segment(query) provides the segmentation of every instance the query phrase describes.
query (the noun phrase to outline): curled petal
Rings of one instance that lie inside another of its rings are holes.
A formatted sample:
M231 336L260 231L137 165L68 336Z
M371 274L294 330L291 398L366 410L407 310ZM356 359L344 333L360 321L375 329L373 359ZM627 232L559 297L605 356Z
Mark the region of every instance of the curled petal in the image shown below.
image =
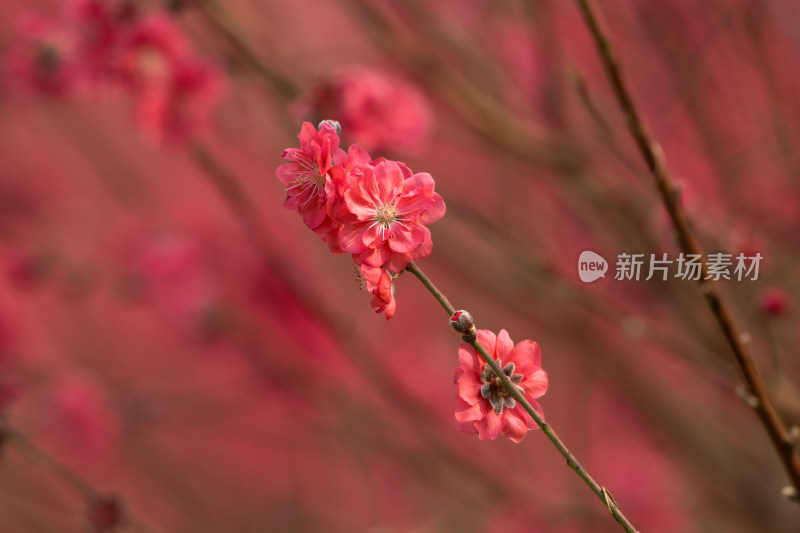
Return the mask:
M514 442L519 443L525 436L529 429L527 423L515 409L507 409L503 418L504 419L502 433Z
M460 422L471 422L485 417L488 411L488 408L486 402L480 402L471 406L467 406L462 410L456 410L455 415L456 420Z
M380 246L384 240L382 234L385 230L382 225L373 223L368 225L362 234L362 243L366 249Z

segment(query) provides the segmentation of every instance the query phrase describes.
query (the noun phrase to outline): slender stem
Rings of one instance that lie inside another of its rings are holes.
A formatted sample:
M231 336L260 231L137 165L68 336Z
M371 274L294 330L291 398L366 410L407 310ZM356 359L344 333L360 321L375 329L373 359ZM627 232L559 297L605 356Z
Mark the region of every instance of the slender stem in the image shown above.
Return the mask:
M662 202L668 213L675 231L680 248L684 253L705 256L702 247L691 231L689 222L666 168L662 150L649 134L635 104L621 72L619 59L606 30L591 0L576 0L594 41L619 106L627 120L628 129L654 179ZM784 424L774 405L760 371L750 353L748 345L727 304L722 298L715 282L705 279L707 275L707 264L703 261L701 279L698 283L708 306L732 353L735 365L747 388L747 394L753 400L748 402L756 411L778 454L795 490L795 494L800 493L800 458Z
M511 382L494 359L487 351L474 334L463 335L463 339L474 347L476 351L484 360L498 377L505 388L532 418L559 452L566 460L568 465L582 479L609 510L614 518L623 528L627 533L638 533L635 528L622 512L608 490L601 486L584 468L552 428L539 414L525 397ZM405 268L417 277L448 313L450 317L456 311L447 298L413 261Z
M228 42L245 63L251 69L279 94L286 99L292 99L300 93L301 89L295 81L270 67L258 57L224 9L216 0L194 0L194 4L205 14L214 27Z
M445 295L438 290L433 283L419 268L412 260L406 269L417 277L427 289L428 289L447 312L448 316L452 316L456 311Z

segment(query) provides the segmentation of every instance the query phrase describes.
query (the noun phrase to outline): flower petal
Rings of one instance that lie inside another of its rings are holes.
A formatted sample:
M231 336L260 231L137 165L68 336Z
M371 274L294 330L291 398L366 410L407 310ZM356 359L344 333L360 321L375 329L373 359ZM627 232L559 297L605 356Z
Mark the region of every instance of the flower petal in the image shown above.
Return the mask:
M541 367L541 349L538 343L528 340L524 340L516 345L509 356L507 361L514 362L516 368L516 372L525 375L529 375Z
M355 222L357 223L348 224L344 225L339 235L339 246L346 252L354 254L359 254L366 251L366 247L363 243L362 237L364 229L365 223Z
M482 366L479 357L473 347L466 343L462 343L458 349L458 355L460 367L466 372L471 372L478 376Z
M381 224L375 223L371 223L365 227L362 236L362 242L366 248L373 248L381 245L383 242L382 233L386 231Z
M493 355L495 352L496 341L496 337L494 333L488 330L481 329L477 331L477 337L478 341L482 344L490 355Z
M485 402L480 402L459 411L457 406L455 413L456 420L460 422L467 422L479 420L485 417L489 410Z
M494 410L489 410L487 416L474 422L481 440L488 439L495 440L502 429L504 424L502 416L497 414Z
M457 383L459 396L471 405L484 402L481 401L482 397L481 393L482 383L474 372L464 372L459 378Z
M525 395L529 400L541 397L545 394L548 388L548 384L549 382L547 373L542 369L538 369L521 382L520 385L525 391Z
M502 433L515 443L519 443L525 436L529 429L527 423L522 416L518 413L516 409L506 409L503 417L504 421Z
M359 187L355 187L344 192L344 200L348 210L360 220L372 220L375 214L375 209L371 201L362 191Z
M423 234L417 225L413 225L410 229L404 229L399 226L399 224L393 224L392 235L388 242L392 251L400 253L407 253L423 242Z
M497 336L495 350L493 354L494 358L499 361L501 367L505 366L509 362L508 357L514 346L513 342L505 329L502 329Z
M479 433L477 429L474 422L470 421L471 422L460 422L456 421L455 423L457 428L463 432L470 434L474 434Z
M386 160L380 163L375 167L374 171L378 187L379 198L385 201L392 200L397 193L400 192L404 180L402 171L397 162Z
M381 245L375 248L368 248L359 255L359 259L361 262L370 266L382 266L391 256L391 250L385 245Z
M434 194L432 201L428 204L422 212L418 220L419 224L430 224L442 218L446 211L446 207L442 197L438 194Z

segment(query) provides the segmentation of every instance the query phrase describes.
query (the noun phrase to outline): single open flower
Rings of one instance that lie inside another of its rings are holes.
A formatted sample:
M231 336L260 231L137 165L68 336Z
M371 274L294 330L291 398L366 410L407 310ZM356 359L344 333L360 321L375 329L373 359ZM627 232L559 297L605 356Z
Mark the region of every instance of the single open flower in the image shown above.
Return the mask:
M343 227L339 236L341 249L358 257L357 262L375 267L384 266L394 273L400 273L411 260L428 256L432 247L431 235L426 225L436 221L445 214L445 205L440 195L434 192L434 182L430 174L424 173L413 174L404 164L393 161L381 160L371 165L365 165L350 174L351 178L344 193L344 201L349 214L343 217Z
M504 386L498 377L470 344L464 343L458 349L460 367L455 372L455 379L458 389L455 412L456 423L461 430L468 433L477 433L480 439L495 439L501 432L514 442L520 442L527 432L538 428L535 422ZM543 418L543 411L535 399L545 394L548 386L548 375L541 367L541 351L538 344L526 339L515 346L504 329L497 335L487 330L478 330L477 335L479 341L493 357L509 380Z
M282 158L290 161L277 169L277 177L287 188L287 196L284 207L298 211L308 226L313 230L323 227L327 229L336 225L329 223L330 202L334 199L329 199L329 193L333 193L335 189L331 182L332 178L329 174L335 163L334 158L341 164L346 158L346 154L339 147L339 138L335 127L328 123L322 123L318 132L311 123L305 122L298 137L301 143L301 149L289 148L284 151Z

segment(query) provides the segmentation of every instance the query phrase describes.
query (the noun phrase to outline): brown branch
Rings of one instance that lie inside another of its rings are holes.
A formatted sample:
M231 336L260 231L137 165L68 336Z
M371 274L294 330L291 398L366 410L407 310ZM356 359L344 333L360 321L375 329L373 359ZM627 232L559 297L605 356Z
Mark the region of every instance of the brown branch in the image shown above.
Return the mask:
M629 131L654 179L662 203L667 211L675 231L679 247L684 253L704 256L702 247L691 231L689 222L665 166L662 150L650 135L634 103L630 92L622 75L618 57L607 32L591 0L575 0L589 29L618 103L627 121ZM722 298L717 285L714 281L705 279L708 271L707 264L703 261L701 278L699 285L711 312L732 352L735 364L747 388L746 393L753 400L749 403L754 408L770 438L796 491L800 493L800 460L790 436L771 399L764 380L750 353L746 342L727 304Z

